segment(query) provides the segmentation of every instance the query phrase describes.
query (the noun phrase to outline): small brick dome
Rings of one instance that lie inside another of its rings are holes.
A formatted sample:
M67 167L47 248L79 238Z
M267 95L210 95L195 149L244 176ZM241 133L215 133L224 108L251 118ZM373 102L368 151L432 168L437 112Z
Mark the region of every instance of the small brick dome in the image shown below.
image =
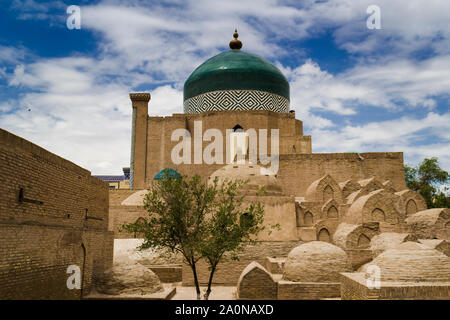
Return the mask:
M291 250L284 265L283 280L298 282L339 282L340 273L350 271L347 254L340 248L330 243L318 241L312 241L298 246Z
M381 281L420 282L446 282L450 281L450 258L439 251L417 242L404 242L391 249L389 249L377 256L373 261L368 263L360 268L359 272L366 272L368 265L377 265L381 270Z
M278 181L275 173L265 168L255 164L252 164L247 161L242 164L229 164L217 170L210 175L209 180L211 183L217 176L219 185L226 179L231 180L240 179L245 180L249 180L248 184L243 187L247 191L255 191L262 186L266 192L266 195L282 195L282 187Z

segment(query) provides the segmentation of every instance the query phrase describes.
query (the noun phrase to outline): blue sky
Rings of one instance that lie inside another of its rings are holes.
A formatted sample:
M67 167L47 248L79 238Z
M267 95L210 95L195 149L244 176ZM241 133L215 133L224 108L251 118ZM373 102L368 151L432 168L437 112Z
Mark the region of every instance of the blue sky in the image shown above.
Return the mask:
M403 151L406 163L413 165L425 157L437 156L445 169L450 171L450 28L449 23L450 1L446 0L294 1L257 0L131 1L110 0L98 1L0 1L0 127L31 141L98 174L120 174L122 166L129 166L131 115L130 91L151 91L152 97L149 106L149 115L168 115L182 112L182 89L184 81L195 68L208 58L228 48L234 28L238 28L243 49L263 56L278 66L291 82L291 108L296 110L296 117L304 122L304 133L312 136L313 152L364 152ZM69 30L66 25L68 5L78 5L81 9L81 30ZM367 7L374 4L381 8L381 30L366 28Z

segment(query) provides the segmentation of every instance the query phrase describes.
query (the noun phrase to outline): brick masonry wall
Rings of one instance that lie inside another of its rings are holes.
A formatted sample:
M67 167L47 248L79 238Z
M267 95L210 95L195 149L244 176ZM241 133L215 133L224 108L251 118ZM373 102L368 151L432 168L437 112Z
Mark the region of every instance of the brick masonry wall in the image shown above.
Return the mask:
M370 296L369 294L370 290L362 283L351 278L343 275L342 274L340 278L341 286L341 300L358 300L377 299L379 292L376 290L371 290L374 291Z
M350 179L359 180L365 179L374 176L381 181L390 180L395 188L398 190L406 189L403 164L403 154L400 152L381 152L377 153L360 153L364 160L361 160L356 153L344 153L302 154L280 155L280 168L278 172L278 178L283 186L283 190L286 195L304 196L309 185L316 180L328 174L337 182L342 182Z
M132 190L121 189L117 190L109 190L109 230L114 231L114 238L133 238L136 236L134 234L122 232L119 232L121 226L126 223L132 223L136 221L139 217L147 217L148 215L147 211L141 206L125 206L121 205L122 201L139 190Z
M285 281L278 281L278 300L303 300L318 299L333 298L340 297L340 283L305 283Z
M244 275L240 280L237 289L237 295L239 299L268 299L275 300L277 297L277 283L273 279L270 274L263 270L259 268L254 268Z
M285 256L295 247L303 243L299 241L280 241L278 242L260 242L255 245L247 245L244 250L244 251L239 254L239 261L235 261L227 260L219 264L218 269L214 275L213 284L218 285L237 285L239 277L247 265L254 261L264 265L267 256L276 257L281 257ZM204 261L200 261L197 265L197 275L201 284L207 284L209 276L208 266ZM192 272L189 266L183 263L182 268L182 272L183 286L190 286L194 285Z
M161 282L166 283L182 282L182 267L177 265L172 266L170 265L149 265L148 267L157 275Z
M107 230L108 222L108 184L91 176L90 172L29 142L6 131L0 129L0 177L1 181L0 204L0 299L75 299L80 297L80 290L67 290L66 281L70 275L66 273L67 267L72 264L79 265L83 276L83 293L89 291L92 277L112 266L113 244L113 234ZM24 198L39 201L43 203L19 201L19 191L22 187Z
M419 282L413 283L391 282L387 283L382 281L380 289L369 289L365 284L365 279L363 273L350 274L341 275L341 298L344 300L366 300L370 299L387 300L403 300L407 299L412 300L423 300L427 299L436 300L450 300L450 283L432 283L428 282L422 283Z
M404 177L403 156L402 152L352 153L341 153L313 154L311 146L311 136L303 136L303 123L296 119L294 114L282 114L266 111L228 111L224 112L208 112L193 115L177 114L167 117L148 117L147 125L142 125L140 131L137 127L136 136L146 137L147 157L136 157L136 166L142 167L141 160L146 161L145 170L145 176L135 177L140 181L146 181L145 185L149 185L156 173L167 167L173 168L184 174L198 174L206 178L225 164L194 164L194 158L191 154L191 164L185 164L175 165L171 159L171 151L178 141L171 142L171 134L176 129L184 128L190 131L193 141L194 129L194 121L202 121L202 133L211 128L217 128L223 133L237 124L241 125L245 130L251 128L258 129L279 129L280 155L280 168L278 172L278 177L282 184L286 195L304 196L307 188L311 183L328 173L338 182L354 179L356 181L376 176L380 181L391 180L393 186L398 190L402 190L406 188ZM203 140L203 150L211 142ZM270 133L267 146L270 151ZM193 152L194 146L192 141L191 151ZM226 151L224 138L224 151Z
M167 167L174 168L183 174L207 176L224 165L226 160L224 153L223 160L224 164L194 164L193 150L194 126L194 121L202 121L202 133L211 128L219 129L223 135L223 149L226 153L226 129L231 129L238 124L246 130L253 127L259 135L259 129L268 129L268 137L267 146L269 154L271 149L270 129L279 129L279 141L280 153L311 153L311 136L303 136L302 121L295 119L294 114L283 114L267 111L226 111L224 112L207 112L200 114L176 114L166 117L148 117L147 126L141 125L142 129L137 128L136 135L147 135L147 150L145 178L146 186L150 184L155 174ZM177 129L187 129L192 135L191 164L175 165L170 158L173 147L177 145L178 141L171 141L172 132ZM203 150L212 142L203 141ZM145 179L139 175L138 180Z

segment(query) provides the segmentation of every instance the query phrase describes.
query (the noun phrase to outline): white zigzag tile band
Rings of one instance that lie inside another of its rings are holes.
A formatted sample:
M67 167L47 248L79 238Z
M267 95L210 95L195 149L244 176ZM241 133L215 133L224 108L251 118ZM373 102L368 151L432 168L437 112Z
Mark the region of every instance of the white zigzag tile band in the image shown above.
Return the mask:
M209 92L187 99L184 103L184 113L199 113L207 111L241 110L268 110L280 113L288 113L290 104L289 100L281 96L272 93L254 90L224 90Z

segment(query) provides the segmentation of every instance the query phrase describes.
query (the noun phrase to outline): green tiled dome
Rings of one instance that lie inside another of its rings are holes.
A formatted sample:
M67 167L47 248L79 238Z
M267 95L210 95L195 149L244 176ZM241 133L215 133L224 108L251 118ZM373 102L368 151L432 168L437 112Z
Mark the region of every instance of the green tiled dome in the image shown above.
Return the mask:
M283 97L289 100L289 84L287 80L278 68L260 56L250 53L237 50L231 50L219 54L209 59L197 68L186 81L184 85L184 101L191 98L207 92L226 90L256 90L275 94Z

